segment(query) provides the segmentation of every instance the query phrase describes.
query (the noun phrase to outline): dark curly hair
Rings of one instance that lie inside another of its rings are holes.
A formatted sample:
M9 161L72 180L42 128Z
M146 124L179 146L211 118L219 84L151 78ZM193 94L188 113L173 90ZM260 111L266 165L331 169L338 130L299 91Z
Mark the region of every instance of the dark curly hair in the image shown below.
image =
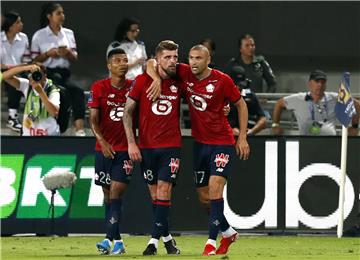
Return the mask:
M124 40L127 40L126 34L130 29L131 25L135 24L139 26L140 26L140 21L137 19L132 17L128 18L128 17L122 20L117 27L116 30L114 37L114 40L120 42Z

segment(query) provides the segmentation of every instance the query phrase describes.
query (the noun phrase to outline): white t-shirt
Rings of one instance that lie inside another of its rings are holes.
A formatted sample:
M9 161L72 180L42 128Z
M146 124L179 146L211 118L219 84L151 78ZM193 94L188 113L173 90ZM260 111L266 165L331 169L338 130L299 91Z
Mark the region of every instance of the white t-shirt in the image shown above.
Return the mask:
M21 32L17 33L12 43L9 42L7 38L6 34L3 30L1 33L1 53L0 57L1 61L1 64L8 65L17 65L23 63L29 62L31 60L30 58L29 43L27 35Z
M147 59L147 56L144 43L140 41L122 41L119 47L121 47L126 53L128 58L128 62L131 64L135 62L137 60L141 58ZM143 65L139 64L129 69L126 75L126 78L132 80L136 78L136 76L140 75L140 74L144 73Z
M70 49L76 56L77 54L76 43L74 33L72 30L62 27L58 34L59 35L54 34L52 30L48 26L35 32L32 39L31 50L32 57L33 59L40 54L44 53L53 48L57 48L63 46L65 46ZM50 57L42 64L49 68L70 68L70 63L68 59L62 57L58 57L54 58Z
M335 107L337 100L337 93L333 92L325 92L323 98L319 102L315 104L312 100L305 100L307 93L301 93L293 94L284 98L286 108L293 111L297 120L300 135L314 135L309 131L315 121L322 124L321 129L319 135L336 135L336 124L338 124L335 113Z
M40 136L49 135L56 136L60 134L59 126L55 118L49 115L47 118L43 119L41 118L37 120L32 124L31 128L27 128L25 121L28 116L24 111L23 124L23 136ZM17 90L22 91L27 100L28 96L28 90L30 86L29 83L29 79L19 78L20 82L20 88ZM60 107L60 93L56 91L52 91L49 97L50 102L54 104L55 106ZM34 95L38 96L39 95L34 89Z

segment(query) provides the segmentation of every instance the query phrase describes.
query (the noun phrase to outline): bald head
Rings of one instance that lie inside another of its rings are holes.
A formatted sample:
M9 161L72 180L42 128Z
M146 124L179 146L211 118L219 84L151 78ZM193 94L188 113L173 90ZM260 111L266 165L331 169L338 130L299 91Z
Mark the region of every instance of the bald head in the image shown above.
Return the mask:
M207 47L201 44L200 44L193 46L190 50L190 52L194 50L202 52L204 52L205 56L206 57L210 56L210 55L209 51Z
M208 75L210 70L208 66L210 62L210 55L208 49L203 45L195 45L190 49L189 54L189 63L192 73L199 79L204 77L204 76Z

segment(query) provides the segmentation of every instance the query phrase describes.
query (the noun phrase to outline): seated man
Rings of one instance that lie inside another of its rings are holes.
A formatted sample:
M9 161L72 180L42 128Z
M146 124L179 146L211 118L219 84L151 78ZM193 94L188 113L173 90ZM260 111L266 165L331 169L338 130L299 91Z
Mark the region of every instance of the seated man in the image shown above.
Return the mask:
M322 70L316 70L310 73L308 87L309 85L309 92L293 94L278 100L274 108L273 117L272 132L276 135L282 134L283 132L279 125L281 113L283 109L293 110L297 120L300 135L336 135L336 127L337 121L334 109L337 101L338 93L332 92L325 92L326 88L327 76ZM354 99L354 103L356 108L357 114L352 119L352 125L348 130L349 135L358 135L358 126L360 110L360 102Z
M31 65L19 66L9 70L3 74L3 79L10 85L23 93L26 99L23 122L23 128L22 136L28 136L60 135L59 126L56 119L59 112L60 104L60 95L59 90L46 76L45 68L41 63ZM20 78L14 75L28 71L32 73L29 77L29 79Z

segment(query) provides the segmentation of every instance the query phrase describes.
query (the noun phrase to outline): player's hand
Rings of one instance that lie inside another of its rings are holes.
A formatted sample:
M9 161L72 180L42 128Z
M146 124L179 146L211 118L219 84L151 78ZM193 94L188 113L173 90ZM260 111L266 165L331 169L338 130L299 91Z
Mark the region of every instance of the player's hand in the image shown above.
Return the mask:
M241 158L239 159L247 160L249 156L250 152L250 149L248 143L246 139L246 137L239 136L239 137L236 143L236 149L237 155Z
M230 111L230 105L229 104L225 106L224 105L223 111L225 116L227 117L229 115Z
M114 159L114 156L116 152L115 152L113 148L107 141L103 140L99 141L99 142L101 146L102 152L105 157L105 158L109 158Z
M161 93L161 79L157 79L159 80L154 80L146 91L147 95L147 98L152 101L156 101L159 97Z
M239 128L232 128L233 134L235 136L239 136L240 132Z
M130 159L134 162L140 162L142 161L142 157L140 151L138 147L135 143L133 143L128 145L128 152Z

